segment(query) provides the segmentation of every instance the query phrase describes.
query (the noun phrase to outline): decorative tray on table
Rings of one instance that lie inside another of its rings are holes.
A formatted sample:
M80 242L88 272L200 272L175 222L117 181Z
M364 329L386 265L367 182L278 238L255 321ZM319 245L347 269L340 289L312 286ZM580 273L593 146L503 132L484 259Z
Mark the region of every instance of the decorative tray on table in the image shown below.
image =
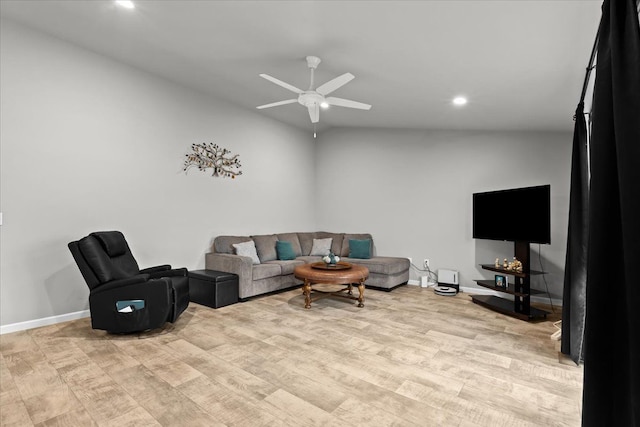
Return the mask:
M311 267L315 269L328 270L342 270L349 269L353 266L349 263L345 262L340 262L333 264L328 264L324 262L316 262L311 264Z

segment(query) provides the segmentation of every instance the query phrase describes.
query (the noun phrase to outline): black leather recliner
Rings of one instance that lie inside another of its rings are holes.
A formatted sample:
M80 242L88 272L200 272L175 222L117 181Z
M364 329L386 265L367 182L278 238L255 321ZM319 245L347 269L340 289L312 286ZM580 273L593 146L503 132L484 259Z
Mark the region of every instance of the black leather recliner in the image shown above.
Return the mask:
M157 266L140 270L122 233L118 231L93 232L78 241L69 242L68 246L90 290L89 298L92 328L104 330L113 333L126 333L160 328L166 321L174 323L189 304L189 286L187 269L172 269L170 265Z

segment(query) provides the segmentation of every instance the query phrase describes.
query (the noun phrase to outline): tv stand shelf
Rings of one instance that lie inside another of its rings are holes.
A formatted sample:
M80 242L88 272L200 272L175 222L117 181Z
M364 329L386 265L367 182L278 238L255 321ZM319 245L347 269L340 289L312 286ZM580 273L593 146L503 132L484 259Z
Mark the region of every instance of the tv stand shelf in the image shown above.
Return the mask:
M541 271L530 270L529 265L530 248L528 242L515 242L515 255L522 263L523 267L522 272L518 272L501 267L497 267L493 264L481 264L482 269L499 273L505 275L513 276L514 280L505 288L495 286L495 282L491 280L475 280L478 285L492 290L498 292L508 294L513 296L513 301L496 296L476 295L471 296L473 302L489 309L514 317L524 320L531 320L539 318L546 318L548 312L530 306L530 295L543 292L530 289L530 275L546 274Z
M529 294L522 293L515 290L515 285L510 283L507 288L496 287L494 280L474 280L478 285L492 290L509 294L523 297L529 295L539 294L543 294L544 292L538 290L532 289L529 290Z
M497 272L508 275L512 275L516 277L521 277L523 278L528 276L527 273L522 272L518 272L501 267L496 267L492 264L480 264L483 269ZM539 271L535 270L529 270L528 275L537 275L546 274L546 272Z
M473 302L477 304L497 312L523 320L532 320L540 318L546 318L547 312L531 306L528 314L514 311L513 306L513 302L509 300L495 296L487 295L472 295Z

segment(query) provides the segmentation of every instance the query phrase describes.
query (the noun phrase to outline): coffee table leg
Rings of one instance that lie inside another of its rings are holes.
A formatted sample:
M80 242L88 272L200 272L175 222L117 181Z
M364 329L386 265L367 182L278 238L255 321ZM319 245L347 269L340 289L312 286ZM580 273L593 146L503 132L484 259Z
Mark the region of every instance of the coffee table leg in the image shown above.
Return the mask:
M303 286L303 293L305 297L305 307L306 309L310 309L311 305L311 300L310 296L311 290L311 284L309 280L305 279Z
M348 289L347 293L350 295L352 295L352 289L353 287L351 283L348 284Z
M358 303L359 301L358 307L364 307L364 293L365 287L364 280L361 280L358 286L359 294Z

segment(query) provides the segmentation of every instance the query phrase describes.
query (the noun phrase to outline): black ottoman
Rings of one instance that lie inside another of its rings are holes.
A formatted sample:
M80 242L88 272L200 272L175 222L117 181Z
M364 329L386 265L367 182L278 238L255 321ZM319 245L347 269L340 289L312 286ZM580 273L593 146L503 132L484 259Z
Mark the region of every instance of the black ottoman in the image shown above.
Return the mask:
M197 270L188 272L189 280L189 287L190 301L214 308L217 308L233 304L238 302L239 295L238 276L235 274L211 270Z

